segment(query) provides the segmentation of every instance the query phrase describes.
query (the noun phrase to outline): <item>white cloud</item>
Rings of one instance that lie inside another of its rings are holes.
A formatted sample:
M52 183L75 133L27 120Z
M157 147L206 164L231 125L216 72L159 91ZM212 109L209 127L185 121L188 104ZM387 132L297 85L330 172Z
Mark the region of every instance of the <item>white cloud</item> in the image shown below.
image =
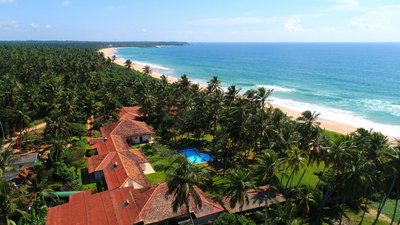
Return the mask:
M36 23L32 23L31 26L32 28L36 28L35 29L40 27L40 25Z
M395 31L399 28L400 24L400 4L396 5L390 5L378 7L368 11L361 15L351 19L350 24L353 28L359 29L365 31Z
M10 21L0 21L0 28L4 29L19 30L20 27L17 21L13 20L8 20Z
M360 4L359 0L330 0L336 4L333 7L333 9L340 10L355 10L359 9L360 5Z
M0 4L14 3L13 2L15 1L13 0L0 0Z
M63 5L66 6L70 5L71 1L65 0L67 1L63 1Z
M293 16L291 17L290 17L284 22L283 27L284 25L284 30L290 32L303 32L305 30L302 25L301 22L301 18L298 16Z
M52 29L52 25L49 24L45 25L41 25L37 23L31 23L31 27L34 29Z
M193 23L196 24L207 25L220 26L243 25L262 25L271 24L277 21L277 19L273 17L233 17L231 18L210 18L198 20Z

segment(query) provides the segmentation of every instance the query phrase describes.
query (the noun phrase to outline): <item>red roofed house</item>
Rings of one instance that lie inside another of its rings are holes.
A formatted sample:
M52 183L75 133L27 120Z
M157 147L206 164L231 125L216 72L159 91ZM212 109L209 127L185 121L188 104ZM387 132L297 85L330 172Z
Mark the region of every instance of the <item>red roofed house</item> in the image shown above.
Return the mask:
M122 119L117 122L104 127L101 127L100 129L103 137L106 137L110 135L119 136L123 137L128 143L138 144L139 143L147 143L154 132L151 129L146 123L139 121L128 119Z
M131 106L129 107L123 107L119 109L119 118L122 119L140 120L142 120L144 116L143 115L140 111L140 106Z
M145 156L140 150L130 149L128 143L142 143L148 141L153 132L144 122L133 120L135 108L129 107L123 107L124 113L118 122L100 128L103 138L90 138L91 149L96 149L97 154L88 158L88 172L94 175L96 180L104 178L107 184L107 190L96 194L86 191L71 195L68 203L54 207L48 209L47 225L89 225L93 224L100 225L116 224L120 225L145 224L153 224L161 222L176 222L188 219L185 208L180 208L176 214L172 210L173 196L166 196L168 187L165 183L150 187L145 175L155 172ZM197 186L196 190L200 196L202 201L201 209L196 208L194 202L190 199L190 210L199 225L214 219L223 211L223 207L208 198Z
M109 190L125 187L132 187L135 189L141 189L149 185L145 176L145 174L149 174L155 172L151 166L148 161L140 150L128 150L122 151L111 152L105 155L97 155L93 156L88 159L88 173L94 173L95 179L99 179L104 176Z
M172 209L173 196L165 196L168 188L165 183L137 191L132 188L123 188L92 194L88 191L86 191L71 195L68 203L54 207L49 208L46 224L51 225L112 225L153 224L165 222L169 224L175 224L180 221L188 220L185 207L179 208L175 214ZM205 195L198 187L196 189L202 201L202 208L195 207L194 201L190 200L189 207L196 224L204 224L217 218L218 214L224 210L221 206L205 196Z

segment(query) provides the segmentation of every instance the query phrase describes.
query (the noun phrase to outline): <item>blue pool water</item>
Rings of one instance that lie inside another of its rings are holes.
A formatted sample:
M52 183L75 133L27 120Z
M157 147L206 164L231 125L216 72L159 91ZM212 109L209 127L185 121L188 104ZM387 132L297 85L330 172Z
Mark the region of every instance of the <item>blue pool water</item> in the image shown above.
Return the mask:
M372 128L389 136L400 137L400 43L192 43L185 46L175 46L156 48L119 48L116 53L119 57L131 60L139 64L152 66L156 71L170 76L179 77L183 74L187 74L190 79L196 83L204 84L216 74L222 82L222 86L226 88L231 85L235 85L244 91L261 87L274 90L270 99L271 103L298 111L310 110L320 112L320 118L328 119L357 127Z
M180 150L179 152L190 162L188 163L195 164L200 163L207 162L211 161L212 158L211 157L209 154L203 153L198 152L195 148L190 148L188 149Z

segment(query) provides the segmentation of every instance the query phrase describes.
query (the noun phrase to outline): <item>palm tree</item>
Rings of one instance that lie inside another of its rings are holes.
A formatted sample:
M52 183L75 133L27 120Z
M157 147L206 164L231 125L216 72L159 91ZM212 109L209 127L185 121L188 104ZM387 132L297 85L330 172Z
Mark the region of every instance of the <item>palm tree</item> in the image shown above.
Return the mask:
M152 72L152 70L150 66L146 65L147 66L143 67L143 73L146 75L150 75Z
M295 192L294 202L296 203L298 209L300 214L304 217L308 215L312 212L316 211L318 204L320 196L319 190L314 190L309 186L301 185Z
M288 167L286 168L290 169L291 168L292 170L284 189L286 190L292 182L294 178L295 173L299 171L301 168L306 166L307 162L307 155L303 152L297 147L293 147L295 148L289 149L285 152L287 156L286 161Z
M125 61L125 67L128 69L130 69L132 65L132 61L128 59L128 60Z
M26 198L29 194L22 188L14 191L10 183L2 180L2 177L0 177L0 224L5 225L16 225L15 221L13 221L12 217L20 217L25 215L26 213L20 209L20 206L26 204Z
M166 197L172 194L174 199L172 203L173 211L176 213L181 206L185 206L187 214L190 219L192 224L194 225L193 219L191 215L189 206L192 199L195 205L195 206L201 208L202 204L200 196L197 192L195 187L201 184L200 172L198 168L190 164L186 159L182 158L178 158L174 165L172 173L168 175L167 180L168 192L167 190Z
M277 176L278 169L280 165L280 161L277 156L275 152L271 150L267 150L262 153L257 159L257 163L256 167L254 171L255 175L260 177L260 181L259 179L260 184L264 185L266 184L270 186L269 190L265 193L264 194L265 210L264 208L265 213L264 220L265 225L267 225L268 221L268 206L269 196L270 198L269 192L272 191L272 185L278 184L279 180Z
M398 141L398 145L394 148L393 149L393 153L386 153L387 158L388 156L388 161L386 165L388 169L390 176L393 177L388 191L385 195L381 203L378 208L377 215L373 224L377 224L380 215L386 203L388 196L392 193L393 189L396 185L395 185L398 180L399 178L400 180L400 141ZM393 224L395 217L398 204L398 191L399 187L397 185L396 190L397 188L396 204L392 218L391 224Z
M234 208L238 203L239 205L240 212L243 208L244 204L248 204L249 200L247 191L251 189L255 189L256 188L255 181L252 180L249 171L247 171L241 168L233 170L228 174L227 186L225 191L226 195L230 197L230 208Z

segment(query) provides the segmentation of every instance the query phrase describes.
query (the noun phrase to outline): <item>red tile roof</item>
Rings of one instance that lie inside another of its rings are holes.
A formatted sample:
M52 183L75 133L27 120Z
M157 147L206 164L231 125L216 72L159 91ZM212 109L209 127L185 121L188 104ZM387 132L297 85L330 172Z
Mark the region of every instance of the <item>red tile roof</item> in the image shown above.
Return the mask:
M100 225L112 225L116 224L123 225L131 225L142 221L146 224L159 222L181 216L186 214L185 207L180 208L176 214L172 210L172 196L166 198L167 185L166 183L140 190L135 190L132 188L124 188L93 194L87 191L71 195L68 203L48 209L47 225L54 225L58 224L67 225L89 225L93 224ZM222 212L223 208L219 205L206 197L201 190L196 188L202 200L202 208L195 208L193 201L190 201L190 211L195 214L197 218Z
M173 212L172 206L173 196L166 196L168 188L166 183L163 183L156 186L151 192L151 196L146 203L145 207L140 211L139 217L147 224L158 222L172 218L184 215L187 213L185 207L180 207L176 213ZM209 199L200 189L196 187L196 190L200 197L202 201L202 207L200 208L195 207L194 201L191 199L189 203L189 207L191 212L195 214L196 218L204 217L205 216L215 214L224 211L223 207Z
M244 204L242 209L241 210L239 204L236 204L232 209L230 206L230 199L231 198L227 197L222 198L222 202L221 202L230 213L236 213L242 211L247 211L256 209L261 208L265 206L265 196L268 195L268 205L269 205L275 202L282 202L286 201L286 200L283 195L272 190L269 190L270 186L266 185L268 186L259 187L259 189L255 190L250 190L247 192L249 200L249 202Z
M139 163L136 156L128 151L120 152L109 153L105 159L97 168L98 170L102 170L104 174L106 180L107 186L109 190L114 190L112 189L123 187L126 183L131 181L134 182L142 187L147 187L149 184Z
M145 122L127 119L121 119L119 121L100 128L101 133L103 137L105 137L111 135L116 135L121 136L126 138L129 137L134 137L146 135L150 135L154 133L151 129Z
M142 107L136 106L133 106L129 107L123 107L120 109L119 110L119 118L122 119L128 119L135 120L143 116L139 109Z

